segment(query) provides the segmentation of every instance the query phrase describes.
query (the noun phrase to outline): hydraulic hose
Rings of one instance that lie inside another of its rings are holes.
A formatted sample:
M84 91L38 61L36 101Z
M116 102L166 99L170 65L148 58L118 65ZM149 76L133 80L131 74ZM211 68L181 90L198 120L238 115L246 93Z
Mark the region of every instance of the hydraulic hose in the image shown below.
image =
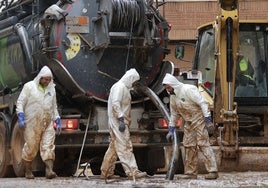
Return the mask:
M140 24L141 16L141 10L137 2L138 1L120 0L112 0L112 4L113 14L111 28L112 31L122 31L129 30L129 28L134 27L134 28Z
M226 37L227 35L226 43L226 47L227 55L226 53L227 64L226 71L227 75L226 75L229 89L228 90L228 110L232 110L233 109L233 105L232 101L233 97L231 92L229 91L232 91L231 87L232 87L231 83L233 82L233 68L234 64L233 55L233 33L232 35L233 27L233 19L230 17L229 16L226 20Z
M144 94L151 99L151 100L161 113L164 117L167 122L171 121L170 120L170 117L168 111L165 106L156 94L148 87L141 85L140 84L137 88L137 90L141 91Z
M180 149L179 151L180 145L180 141L178 136L176 132L175 131L173 142L173 148L171 157L169 167L166 175L166 179L168 180L172 180L174 179L174 175L178 166L179 155Z
M13 25L17 23L18 22L18 18L16 16L13 16L9 17L3 20L0 20L0 28L1 30L5 28Z
M227 45L226 47L227 55L226 53L227 65L227 82L232 82L233 80L233 73L232 71L234 62L233 59L233 46L232 48L233 42L232 44L233 38L232 32L233 30L233 22L232 18L228 17L226 20L226 27L227 25L226 34L227 38L226 41Z
M178 166L179 152L180 144L180 140L177 134L177 133L174 134L173 145L173 149L171 157L168 171L166 175L166 179L171 180L173 180L174 176L175 173ZM139 85L139 86L137 89L142 92L151 99L151 100L162 114L167 122L171 121L170 120L170 117L168 112L165 106L156 94L148 87Z
M29 69L32 73L35 69L34 64L32 56L32 49L31 44L29 39L28 34L25 28L22 23L17 23L14 27L15 30L17 34L20 39L21 44L23 49L23 52L26 58L26 63L27 71L29 71Z

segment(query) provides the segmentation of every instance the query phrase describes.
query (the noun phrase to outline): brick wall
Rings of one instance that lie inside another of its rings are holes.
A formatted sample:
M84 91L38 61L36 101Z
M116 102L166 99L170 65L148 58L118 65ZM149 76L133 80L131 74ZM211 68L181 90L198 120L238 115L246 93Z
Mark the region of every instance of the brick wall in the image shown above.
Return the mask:
M165 8L165 16L168 22L172 23L172 28L169 34L169 39L174 40L195 39L197 33L196 30L198 26L209 21L212 21L215 17L217 13L217 2L213 2L209 1L211 2L172 2L166 3Z
M217 1L209 1L182 1L166 2L164 10L163 9L163 6L158 8L161 13L165 12L164 13L166 18L168 22L172 23L172 28L168 37L172 40L191 40L196 38L197 32L197 27L209 21L213 21L218 13L218 6ZM239 17L242 21L242 19L267 19L268 22L268 0L239 0Z
M171 41L170 48L172 53L166 57L166 60L170 60L174 63L175 67L179 67L182 71L191 69L192 64L181 61L174 58L174 49L176 45L176 41L183 40L195 40L197 36L197 27L208 22L214 21L218 13L218 5L216 0L198 1L188 0L166 1L165 7L159 7L159 11L165 14L166 20L172 24L172 28L169 34L169 38ZM242 20L266 19L268 23L268 0L239 0L239 19ZM193 55L194 51L187 52L186 57L189 61Z

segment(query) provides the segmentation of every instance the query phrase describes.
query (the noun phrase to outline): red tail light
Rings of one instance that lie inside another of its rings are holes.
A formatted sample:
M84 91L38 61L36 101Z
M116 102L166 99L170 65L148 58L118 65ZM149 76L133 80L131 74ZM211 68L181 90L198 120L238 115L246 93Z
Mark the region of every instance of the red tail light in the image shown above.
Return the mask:
M67 120L66 123L66 129L77 129L78 127L78 120L76 119L74 120Z
M62 129L78 129L79 121L78 119L61 119L61 125ZM56 128L56 125L54 121L53 127Z
M158 128L163 129L164 129L168 128L168 124L164 118L160 118L158 121ZM175 127L180 128L183 124L183 118L179 117L181 118L178 118L177 123L175 126Z
M178 118L176 127L180 128L181 126L182 128L183 122L183 118L181 117L179 118Z
M207 82L204 83L204 85L206 88L210 88L211 84L208 80Z
M164 129L168 128L168 124L164 118L160 118L158 121L158 128L163 129Z

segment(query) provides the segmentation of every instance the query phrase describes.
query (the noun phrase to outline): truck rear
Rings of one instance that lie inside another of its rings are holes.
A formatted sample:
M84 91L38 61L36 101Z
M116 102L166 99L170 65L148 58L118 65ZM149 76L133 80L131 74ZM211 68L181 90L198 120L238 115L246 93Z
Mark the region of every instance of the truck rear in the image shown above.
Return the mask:
M61 175L70 175L75 173L78 161L81 156L81 163L89 162L93 174L99 174L102 159L109 143L109 136L107 112L107 100L110 88L129 68L135 68L141 76L141 85L145 88L149 88L150 92L132 91L132 112L131 137L137 162L140 170L146 171L150 174L156 173L158 169L165 168L168 163L165 156L171 144L166 142L167 125L165 120L167 116L166 107L159 98L165 98L165 92L161 84L165 73L173 73L173 63L163 60L169 52L167 45L170 26L152 2L141 0L113 0L109 1L103 0L85 0L35 1L29 0L24 1L12 2L5 7L0 14L0 52L1 56L0 69L0 107L1 111L0 118L0 176L4 177L14 174L18 176L24 176L24 167L21 161L21 150L24 144L23 137L17 126L17 118L15 113L16 101L23 84L34 78L42 66L47 65L52 71L56 85L58 106L61 117L62 134L56 137L56 152L55 171ZM38 157L34 163L34 170L41 173L44 168Z

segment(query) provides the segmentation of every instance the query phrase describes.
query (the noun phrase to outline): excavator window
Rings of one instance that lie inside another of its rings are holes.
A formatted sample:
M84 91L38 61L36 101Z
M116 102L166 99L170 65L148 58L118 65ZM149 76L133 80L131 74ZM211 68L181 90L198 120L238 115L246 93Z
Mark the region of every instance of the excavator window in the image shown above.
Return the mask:
M264 38L265 36L263 32L254 30L255 31L240 31L240 36L239 55L237 59L236 78L235 97L267 97L267 65L264 60L265 60Z
M252 100L252 105L258 103L258 102L263 103L263 102L267 103L268 91L268 74L267 70L268 66L268 56L267 52L268 44L268 25L260 23L240 23L239 42L239 47L238 56L235 62L236 66L235 89L235 95L236 101L243 101L248 104ZM216 66L215 39L215 35L213 27L206 27L199 31L198 41L196 48L196 55L194 63L194 68L202 72L202 83L205 87L205 82L207 87L212 96L214 96L215 88L215 74Z
M198 56L198 65L197 69L202 72L202 83L210 83L208 88L207 86L206 88L212 93L210 94L214 95L215 81L214 82L215 76L215 50L215 38L213 29L212 28L203 32L201 38L200 42L200 46Z

